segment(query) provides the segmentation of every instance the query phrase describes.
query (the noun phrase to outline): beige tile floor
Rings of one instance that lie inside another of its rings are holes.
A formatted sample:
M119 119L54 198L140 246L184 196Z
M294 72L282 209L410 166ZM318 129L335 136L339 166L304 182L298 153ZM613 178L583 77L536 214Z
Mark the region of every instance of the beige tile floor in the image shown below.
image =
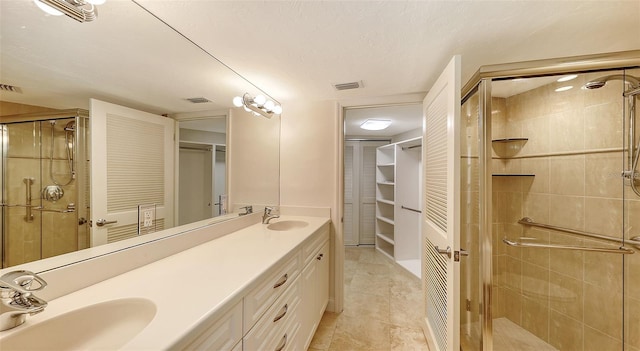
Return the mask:
M324 350L329 351L372 351L429 350L421 328L420 320L424 305L422 300L421 281L371 247L346 247L345 252L345 297L344 310L341 314L326 312L311 343L309 350L314 351Z

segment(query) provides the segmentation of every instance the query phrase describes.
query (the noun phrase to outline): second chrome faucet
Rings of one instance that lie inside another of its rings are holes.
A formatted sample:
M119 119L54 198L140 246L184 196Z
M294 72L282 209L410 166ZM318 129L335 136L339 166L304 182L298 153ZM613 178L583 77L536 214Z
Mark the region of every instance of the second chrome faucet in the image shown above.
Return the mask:
M265 206L265 207L262 219L262 223L264 224L268 224L272 219L281 217L277 214L273 214L276 210L276 208L275 207Z

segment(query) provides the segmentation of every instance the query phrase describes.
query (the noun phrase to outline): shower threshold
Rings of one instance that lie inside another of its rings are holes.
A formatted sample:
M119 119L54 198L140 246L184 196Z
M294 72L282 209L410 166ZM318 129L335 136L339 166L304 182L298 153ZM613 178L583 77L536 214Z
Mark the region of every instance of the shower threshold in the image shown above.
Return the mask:
M530 332L508 319L504 318L498 318L493 320L493 350L496 351L559 351L547 343ZM474 351L479 350L478 345L469 338L469 335L461 334L461 349L465 351ZM471 328L474 334L479 335L479 324L475 323Z

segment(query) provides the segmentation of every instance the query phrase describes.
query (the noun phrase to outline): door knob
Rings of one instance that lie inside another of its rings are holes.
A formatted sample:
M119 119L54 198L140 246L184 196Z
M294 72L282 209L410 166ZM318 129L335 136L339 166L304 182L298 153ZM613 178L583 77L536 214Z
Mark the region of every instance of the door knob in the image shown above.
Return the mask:
M115 220L109 221L105 219L99 219L96 221L96 225L100 227L104 226L104 225L117 223L117 220Z

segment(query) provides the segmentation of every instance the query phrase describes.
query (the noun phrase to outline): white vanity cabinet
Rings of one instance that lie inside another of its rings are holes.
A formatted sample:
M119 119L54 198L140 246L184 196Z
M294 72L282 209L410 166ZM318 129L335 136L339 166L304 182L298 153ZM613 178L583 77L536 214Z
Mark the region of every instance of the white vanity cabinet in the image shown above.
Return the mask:
M329 236L327 231L312 240L303 250L310 253L305 260L306 264L302 272L301 278L302 282L302 302L304 307L301 313L302 327L301 334L303 337L300 349L305 350L308 348L328 303L329 295L329 268L330 256Z

